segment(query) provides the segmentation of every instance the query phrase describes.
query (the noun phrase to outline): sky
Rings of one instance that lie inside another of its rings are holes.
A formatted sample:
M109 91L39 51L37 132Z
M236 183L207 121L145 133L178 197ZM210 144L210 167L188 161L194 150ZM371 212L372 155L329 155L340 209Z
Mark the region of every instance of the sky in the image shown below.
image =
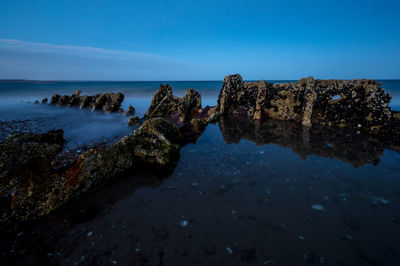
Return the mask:
M308 0L288 1L284 0L242 1L231 0L227 1L145 0L91 0L0 0L0 79L73 80L221 80L228 74L239 73L247 80L265 79L269 80L294 79L305 77L350 79L355 78L400 79L400 1Z

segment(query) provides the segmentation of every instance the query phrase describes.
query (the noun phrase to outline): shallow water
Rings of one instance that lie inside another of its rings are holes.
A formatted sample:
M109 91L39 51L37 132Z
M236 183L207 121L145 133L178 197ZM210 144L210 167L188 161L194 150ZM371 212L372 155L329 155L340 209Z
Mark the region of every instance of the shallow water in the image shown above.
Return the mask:
M197 141L182 148L179 159L170 171L161 173L139 171L127 173L110 185L87 194L51 215L29 225L19 225L0 240L0 252L3 264L20 264L111 265L287 265L400 265L400 154L369 137L345 132L333 132L318 129L304 130L296 124L278 121L272 121L259 125L241 121L222 121L215 125L209 125ZM67 141L78 140L80 127L85 128L86 123L94 123L91 129L103 129L107 137L127 134L123 115L108 115L81 110L22 104L28 108L43 108L43 117L54 115L57 125L64 126L77 117L87 118L65 129ZM17 109L12 112L15 119L24 118L24 106L19 117ZM107 134L113 128L119 132Z

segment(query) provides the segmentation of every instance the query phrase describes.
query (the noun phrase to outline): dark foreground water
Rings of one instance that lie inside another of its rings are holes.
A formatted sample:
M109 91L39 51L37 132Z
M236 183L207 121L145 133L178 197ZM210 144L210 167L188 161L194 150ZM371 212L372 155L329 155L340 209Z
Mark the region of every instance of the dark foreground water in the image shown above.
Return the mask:
M168 171L156 172L133 170L106 186L85 195L40 221L18 226L13 230L3 232L0 242L1 264L45 265L265 265L400 265L400 154L367 136L354 135L350 132L333 132L319 129L305 130L293 123L271 121L258 126L241 120L228 121L224 120L215 125L210 125L195 143L183 146L179 160ZM24 120L22 129L45 130L52 127L64 127L67 144L73 146L118 137L133 131L124 126L126 118L120 114L108 115L81 110L43 106L9 101L15 96L7 95L10 105L1 105L0 120ZM215 102L221 83L190 83L177 86L197 88L212 106ZM127 104L132 104L143 113L148 106L151 94L158 86L154 85L147 95L141 97L128 89ZM8 124L10 128L4 135L13 128L21 130L13 121ZM123 87L117 87L116 91L123 91Z

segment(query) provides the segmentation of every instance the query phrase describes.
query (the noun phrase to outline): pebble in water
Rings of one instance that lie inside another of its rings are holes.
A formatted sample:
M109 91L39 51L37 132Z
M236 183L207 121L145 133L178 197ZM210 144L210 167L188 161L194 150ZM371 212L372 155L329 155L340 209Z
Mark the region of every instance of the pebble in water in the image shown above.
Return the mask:
M188 225L188 221L186 220L181 220L179 223L180 226L185 227Z
M313 204L312 207L314 210L320 211L324 211L325 210L324 206L323 206L319 204Z
M233 254L233 252L231 248L230 247L226 247L226 250L231 254Z
M232 210L232 217L237 218L238 218L238 214L236 210Z

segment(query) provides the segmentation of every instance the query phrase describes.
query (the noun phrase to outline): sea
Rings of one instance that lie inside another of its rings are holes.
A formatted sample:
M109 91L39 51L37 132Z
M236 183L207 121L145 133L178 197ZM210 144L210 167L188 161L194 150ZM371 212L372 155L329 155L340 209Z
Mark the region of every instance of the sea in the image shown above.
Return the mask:
M0 261L6 265L311 265L400 265L400 153L368 137L341 134L330 130L322 131L317 129L304 133L299 125L290 122L270 121L258 127L247 121L237 119L208 125L196 142L185 145L180 152L180 158L170 170L160 173L133 170L103 187L87 193L41 220L2 234L0 238ZM67 149L120 138L132 133L134 129L126 126L128 117L121 113L108 114L83 109L34 104L35 99L50 98L55 93L69 95L78 90L89 95L104 92L122 92L125 96L122 109L132 105L141 118L150 105L151 97L161 84L171 84L175 95L182 96L188 87L200 91L203 106L215 106L223 81L100 82L50 81L0 81L0 143L11 133L22 131L44 133L52 129L63 129ZM400 80L381 80L382 87L392 95L391 110L400 110Z

